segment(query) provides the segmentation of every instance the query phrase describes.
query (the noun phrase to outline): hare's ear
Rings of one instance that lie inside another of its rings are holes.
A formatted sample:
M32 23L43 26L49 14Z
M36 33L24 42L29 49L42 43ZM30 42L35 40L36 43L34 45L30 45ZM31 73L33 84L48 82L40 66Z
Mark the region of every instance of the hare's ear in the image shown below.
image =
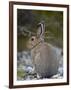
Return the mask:
M44 35L45 31L45 26L44 21L42 21L38 24L37 37L41 37L41 39Z

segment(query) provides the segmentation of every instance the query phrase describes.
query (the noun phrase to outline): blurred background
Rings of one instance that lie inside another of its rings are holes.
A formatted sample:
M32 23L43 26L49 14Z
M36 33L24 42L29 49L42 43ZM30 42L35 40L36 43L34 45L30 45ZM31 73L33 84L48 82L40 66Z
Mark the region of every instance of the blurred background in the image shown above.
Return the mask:
M36 36L37 30L37 26L39 22L44 21L45 23L45 41L50 43L58 47L62 48L63 46L63 12L57 11L48 11L34 10L28 10L18 9L17 12L17 21L18 19L17 24L17 39L18 37L17 41L17 45L18 45L17 49L18 51L22 51L22 50L26 49L26 41L27 41L29 37L32 37L30 36L35 34Z

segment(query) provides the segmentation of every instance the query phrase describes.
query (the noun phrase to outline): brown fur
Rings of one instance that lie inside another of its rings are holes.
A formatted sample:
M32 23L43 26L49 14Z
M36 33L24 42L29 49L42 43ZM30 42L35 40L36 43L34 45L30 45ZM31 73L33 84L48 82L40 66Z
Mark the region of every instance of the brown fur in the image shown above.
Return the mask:
M47 42L43 42L37 43L41 40L37 39L34 35L34 39L32 42L31 39L29 39L28 44L28 48L31 49L32 61L35 67L36 72L41 76L44 77L51 77L51 76L56 74L58 69L59 61L58 63L56 52L54 48L52 47L54 46L50 46L52 45L45 43Z

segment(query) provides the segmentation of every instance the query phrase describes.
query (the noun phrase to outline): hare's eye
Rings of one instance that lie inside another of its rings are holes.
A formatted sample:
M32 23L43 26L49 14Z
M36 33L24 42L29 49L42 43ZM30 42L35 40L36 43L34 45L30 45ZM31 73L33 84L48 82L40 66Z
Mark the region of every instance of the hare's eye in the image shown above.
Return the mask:
M34 41L34 38L31 38L31 41Z

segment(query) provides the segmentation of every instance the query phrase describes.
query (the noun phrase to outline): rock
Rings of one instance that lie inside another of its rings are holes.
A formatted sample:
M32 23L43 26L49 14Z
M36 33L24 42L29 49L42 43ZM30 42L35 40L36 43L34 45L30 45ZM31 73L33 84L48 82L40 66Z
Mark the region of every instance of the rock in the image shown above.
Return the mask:
M63 75L63 67L59 67L58 72L62 77Z
M59 74L55 74L57 75L54 75L50 78L55 79L61 79L63 77Z
M33 73L34 72L34 68L30 66L27 67L28 73Z

